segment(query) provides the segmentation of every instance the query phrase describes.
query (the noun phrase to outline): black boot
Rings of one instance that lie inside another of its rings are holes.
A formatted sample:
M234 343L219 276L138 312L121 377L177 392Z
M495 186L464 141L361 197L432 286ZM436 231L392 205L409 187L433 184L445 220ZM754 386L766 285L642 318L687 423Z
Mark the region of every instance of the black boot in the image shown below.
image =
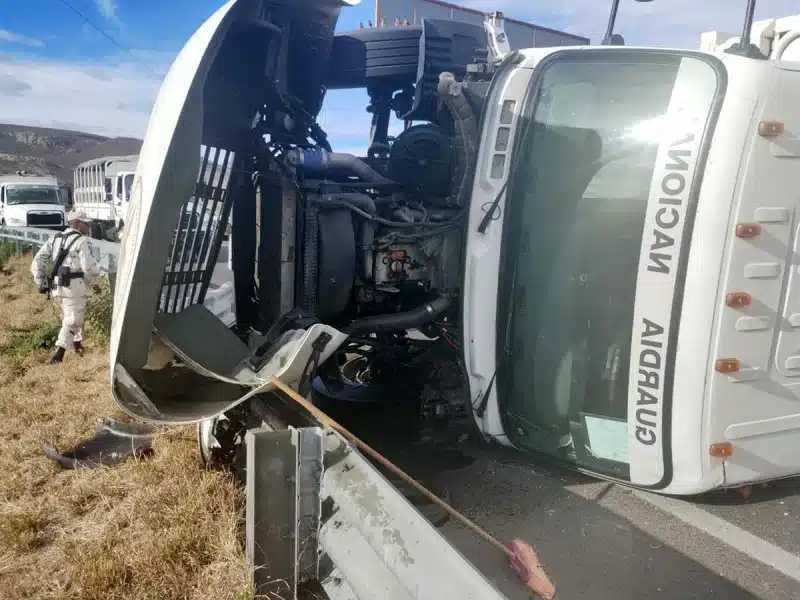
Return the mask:
M77 341L73 343L74 350L78 355L82 357L84 354L84 349L82 345L82 342L78 341Z
M57 347L56 350L50 359L49 358L48 364L53 364L62 362L65 354L65 349L61 347Z

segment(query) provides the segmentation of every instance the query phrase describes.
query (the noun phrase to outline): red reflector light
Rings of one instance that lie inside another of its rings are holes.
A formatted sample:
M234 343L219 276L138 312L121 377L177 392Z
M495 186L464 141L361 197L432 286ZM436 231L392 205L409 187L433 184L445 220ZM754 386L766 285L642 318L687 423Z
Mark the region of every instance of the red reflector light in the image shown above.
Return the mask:
M736 236L740 238L750 238L758 236L761 232L761 224L749 224L741 223L736 225Z
M709 449L709 454L713 457L724 458L732 456L733 452L733 445L729 442L724 442L722 443L716 443L711 445Z
M742 292L733 292L727 294L726 301L727 306L733 308L739 308L749 306L753 300L749 294Z
M715 371L719 373L734 373L740 371L741 362L737 359L729 358L727 359L718 359L715 364Z
M774 121L760 121L758 131L762 137L773 137L781 135L784 131L784 125L782 122Z

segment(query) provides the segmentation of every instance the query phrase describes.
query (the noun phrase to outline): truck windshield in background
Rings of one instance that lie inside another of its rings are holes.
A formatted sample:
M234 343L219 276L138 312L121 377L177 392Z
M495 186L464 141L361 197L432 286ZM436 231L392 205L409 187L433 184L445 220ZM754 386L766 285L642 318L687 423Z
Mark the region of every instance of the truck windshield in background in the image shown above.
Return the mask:
M664 473L669 451L663 423L670 419L668 395L671 385L670 354L674 349L683 275L680 265L689 248L690 228L683 229L698 195L691 182L702 165L701 148L722 86L718 66L687 54L645 51L616 58L609 52L591 57L553 54L537 70L517 152L519 160L509 182L508 210L500 279L498 321L498 395L505 431L515 445L554 457L593 472L630 481L638 457L637 438L643 439L647 460L659 463L652 470ZM639 339L643 334L648 351L642 356ZM653 282L646 281L649 276L664 278ZM629 386L634 399L629 409Z
M9 205L55 204L61 205L62 203L58 188L53 187L32 185L16 186L11 185L6 188L6 200Z
M126 174L124 177L124 198L129 201L131 197L132 190L134 178L134 174Z

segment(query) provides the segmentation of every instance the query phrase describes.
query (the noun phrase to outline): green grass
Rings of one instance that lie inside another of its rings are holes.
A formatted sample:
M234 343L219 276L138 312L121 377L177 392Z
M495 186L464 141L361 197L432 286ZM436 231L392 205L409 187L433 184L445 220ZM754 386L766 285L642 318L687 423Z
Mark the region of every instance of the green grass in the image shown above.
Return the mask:
M101 294L95 293L88 298L86 311L87 335L91 336L98 341L107 341L110 337L113 308L113 295L108 278L105 277L97 282L101 289Z
M16 242L10 241L2 241L0 244L0 266L7 264L8 260L13 256L17 254L17 247Z
M4 354L10 357L21 359L27 357L41 349L47 349L51 348L55 345L60 327L60 324L45 321L32 324L26 327L14 329L9 332L9 340L4 344L0 348Z

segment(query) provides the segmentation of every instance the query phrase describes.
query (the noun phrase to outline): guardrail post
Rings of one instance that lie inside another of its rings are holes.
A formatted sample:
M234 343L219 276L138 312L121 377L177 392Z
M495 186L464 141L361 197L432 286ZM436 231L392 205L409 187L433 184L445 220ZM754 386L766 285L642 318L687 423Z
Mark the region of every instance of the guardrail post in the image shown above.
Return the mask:
M254 594L279 600L295 600L299 580L317 576L317 544L321 504L319 496L319 485L322 472L322 450L321 431L317 428L292 429L273 431L267 428L248 431L245 439L247 459L246 508L246 552L248 563L253 570L252 579Z
M381 600L505 600L504 596L477 570L367 461L337 433L317 427L274 430L267 426L246 433L247 471L246 544L247 557L253 570L254 595L279 600L296 600L298 592L306 588L300 583L313 579L330 600L351 600L358 598Z

